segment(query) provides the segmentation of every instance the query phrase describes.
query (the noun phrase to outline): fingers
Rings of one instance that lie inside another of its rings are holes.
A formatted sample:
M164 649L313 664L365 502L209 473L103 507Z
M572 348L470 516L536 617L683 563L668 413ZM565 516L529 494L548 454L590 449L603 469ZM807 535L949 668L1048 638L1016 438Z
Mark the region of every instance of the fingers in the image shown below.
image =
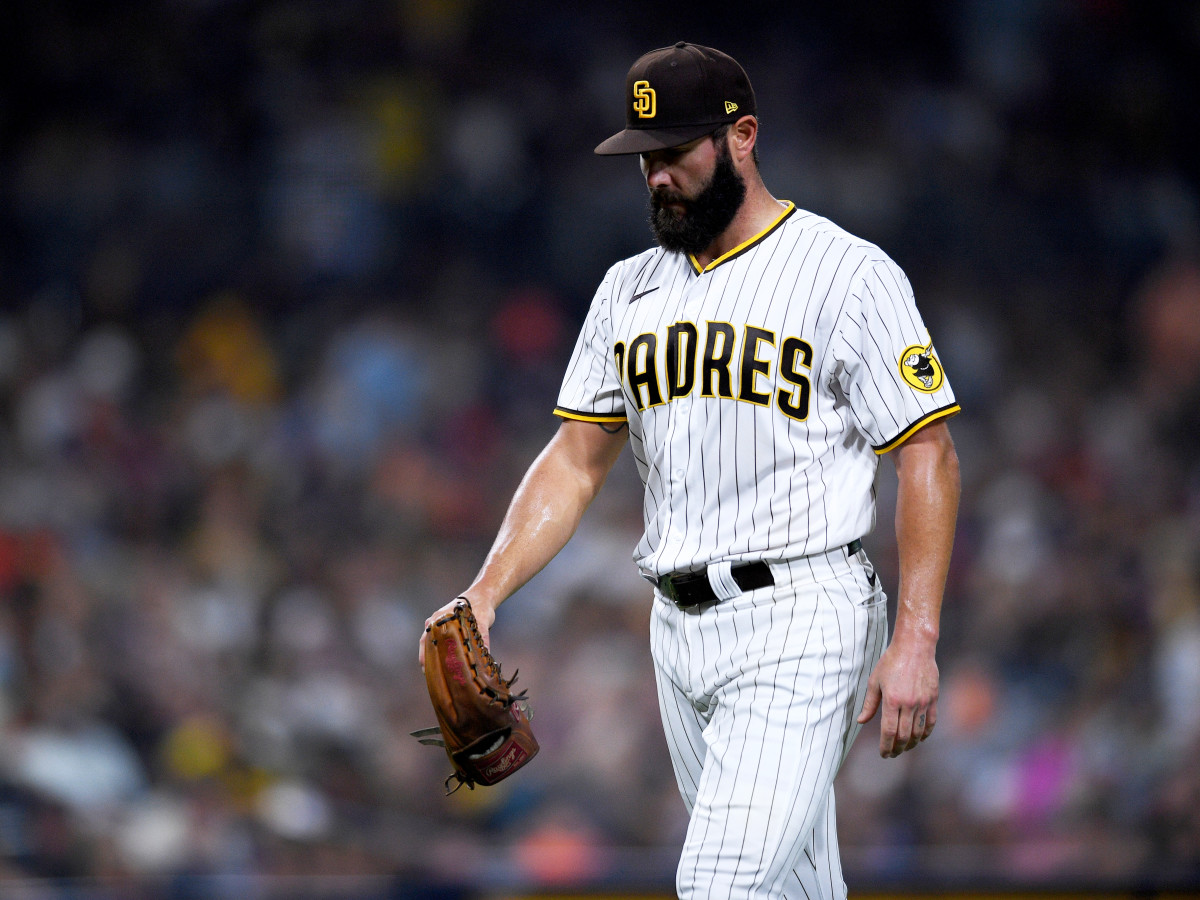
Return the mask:
M462 598L456 598L437 610L425 620L423 628L418 643L418 657L421 670L424 671L425 659L425 634L429 631L433 621L458 605L464 604L466 601Z
M421 670L424 671L425 665L425 637L431 627L433 620L439 615L440 611L435 613L426 619L420 636L418 640L418 657Z
M894 758L907 750L913 749L932 732L933 722L936 715L934 705L922 705L897 703L886 697L881 685L873 674L868 683L866 698L857 719L858 724L864 724L870 721L882 707L880 738L880 755L886 758Z
M923 741L932 735L937 716L936 704L932 704L927 710L922 724L924 726L921 733L920 740Z
M878 685L873 678L869 681L867 694L862 708L856 720L859 724L864 724L870 721L874 716L878 710L882 696L882 693Z
M901 726L897 735L897 755L901 752L915 748L920 741L923 733L926 719L925 714L916 708L906 713L902 712L899 719Z
M880 729L880 755L885 758L893 758L899 753L895 750L900 728L900 709L889 703L884 705L884 712L881 718Z
M433 622L457 607L471 605L466 595L460 595L437 610L425 620L424 626L419 640L418 657L421 670L424 671L425 659L425 635L430 629ZM491 615L481 614L480 610L472 606L472 610L476 613L476 619L484 645L489 647L489 625L495 613L490 611Z
M897 758L901 753L914 749L932 734L936 719L936 704L925 706L892 706L886 703L884 707L885 712L881 722L880 747L880 755L886 758Z

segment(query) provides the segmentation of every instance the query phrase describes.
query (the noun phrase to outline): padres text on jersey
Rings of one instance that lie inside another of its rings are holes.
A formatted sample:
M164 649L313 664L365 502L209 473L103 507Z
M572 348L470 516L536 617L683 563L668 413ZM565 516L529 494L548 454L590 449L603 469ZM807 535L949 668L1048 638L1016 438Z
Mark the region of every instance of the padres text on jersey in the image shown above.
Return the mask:
M718 559L792 558L822 552L869 533L873 526L872 488L879 454L896 447L921 426L959 410L902 270L878 247L788 203L770 227L702 269L692 257L655 248L612 266L596 293L566 372L555 412L561 417L599 422L628 422L635 461L646 487L644 534L634 554L647 577L708 565ZM776 457L796 463L777 468Z

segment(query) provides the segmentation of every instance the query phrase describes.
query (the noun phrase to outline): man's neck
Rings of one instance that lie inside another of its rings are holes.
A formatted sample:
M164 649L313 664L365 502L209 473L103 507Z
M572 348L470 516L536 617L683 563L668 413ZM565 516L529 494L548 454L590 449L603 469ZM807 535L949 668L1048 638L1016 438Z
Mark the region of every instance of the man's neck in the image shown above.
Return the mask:
M748 185L747 196L731 223L711 245L700 253L694 254L694 258L701 268L705 268L715 260L761 233L777 220L787 206L775 199L760 182L753 189Z

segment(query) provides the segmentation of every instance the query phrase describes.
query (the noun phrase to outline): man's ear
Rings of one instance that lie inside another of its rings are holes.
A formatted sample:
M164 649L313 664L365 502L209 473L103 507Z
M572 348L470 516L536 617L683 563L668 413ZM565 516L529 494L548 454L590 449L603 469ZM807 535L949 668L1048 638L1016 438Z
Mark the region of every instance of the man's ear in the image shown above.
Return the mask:
M735 161L739 163L753 154L757 139L758 125L756 117L751 115L746 115L737 120L729 130L727 137L731 155Z

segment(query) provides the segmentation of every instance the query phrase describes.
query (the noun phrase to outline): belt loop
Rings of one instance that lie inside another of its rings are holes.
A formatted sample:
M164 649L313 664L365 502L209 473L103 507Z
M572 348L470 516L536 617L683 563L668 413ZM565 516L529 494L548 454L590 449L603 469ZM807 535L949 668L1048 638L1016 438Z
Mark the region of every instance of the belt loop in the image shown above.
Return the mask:
M740 595L742 592L741 588L734 579L731 572L732 564L730 560L723 560L709 566L706 571L709 583L718 600L727 600Z

